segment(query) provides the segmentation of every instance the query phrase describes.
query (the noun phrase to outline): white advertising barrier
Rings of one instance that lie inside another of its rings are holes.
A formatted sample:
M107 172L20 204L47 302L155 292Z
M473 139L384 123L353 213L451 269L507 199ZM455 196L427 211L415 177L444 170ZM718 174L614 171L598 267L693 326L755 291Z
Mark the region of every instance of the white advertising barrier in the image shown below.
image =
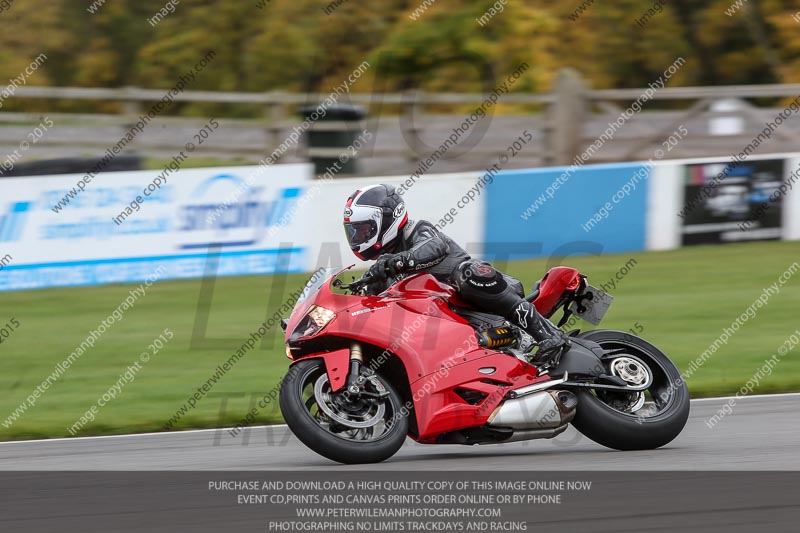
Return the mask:
M218 276L303 271L309 262L305 241L311 233L312 221L307 217L298 217L289 224L282 224L312 181L312 167L309 163L263 167L227 167L179 170L169 175L159 187L150 186L161 173L157 171L118 172L101 174L77 193L73 188L83 175L14 178L0 180L0 279L0 290L13 290L142 281L158 269L160 279L203 277L211 255ZM65 207L55 208L72 189L73 195Z
M789 188L784 201L783 236L783 240L800 240L800 190L800 178L800 156L795 155L794 157L787 158L786 173L784 182Z
M800 240L800 155L791 153L752 156L732 167L728 177L722 178L708 188L709 194L720 196L720 190L742 180L741 174L753 173L747 169L766 162L783 161L782 177L767 182L763 191L740 192L725 205L716 206L721 214L737 209L742 210L736 220L714 224L707 223L706 227L721 232L720 242L736 242L778 237L783 240ZM686 230L684 218L687 210L696 212L703 209L702 205L708 201L696 191L687 199L687 185L689 181L689 168L707 164L712 174L723 172L731 161L731 157L718 157L663 161L655 163L650 173L647 204L647 225L646 238L648 250L667 250L683 247ZM764 206L762 214L781 213L775 228L761 228L761 220L750 220L750 204ZM728 194L720 200L728 200ZM688 206L694 200L694 205Z
M646 209L646 250L667 250L680 247L681 237L681 219L677 214L683 205L683 166L667 162L654 164L650 172Z
M440 229L475 256L481 256L484 233L485 186L475 189L483 172L451 174L426 175L418 179L403 195L410 219L424 219L439 225ZM309 249L307 270L312 271L321 266L344 266L355 264L361 269L369 265L357 259L347 245L343 227L343 213L347 198L356 190L372 184L383 183L400 186L409 176L388 177L337 179L315 183L309 192L309 200L293 217L292 224L299 218L308 217L313 220L312 240L308 245ZM470 190L474 191L468 201L464 202Z

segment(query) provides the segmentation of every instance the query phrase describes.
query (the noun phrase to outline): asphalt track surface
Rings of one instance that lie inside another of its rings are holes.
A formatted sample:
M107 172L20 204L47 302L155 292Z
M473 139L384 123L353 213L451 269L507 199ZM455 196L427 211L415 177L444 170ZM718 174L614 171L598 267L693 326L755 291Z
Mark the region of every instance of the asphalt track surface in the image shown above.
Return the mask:
M0 470L26 470L57 471L61 470L196 471L225 470L413 470L436 471L504 470L559 471L686 471L703 470L726 471L800 471L798 444L800 440L800 394L751 396L738 399L731 412L710 429L705 423L730 400L726 398L693 400L689 421L682 434L668 446L657 450L633 452L618 452L597 445L571 428L557 438L490 446L420 445L409 440L392 459L377 465L342 466L316 455L293 437L286 426L253 427L233 438L226 430L207 430L119 436L8 442L0 444Z
M225 431L200 431L108 437L0 443L0 479L0 531L71 532L104 531L127 533L321 531L359 531L358 523L346 528L328 526L315 519L300 519L298 509L309 505L240 505L236 494L211 490L211 483L231 479L358 479L475 480L592 479L591 490L565 493L565 504L527 504L503 505L502 521L467 523L440 531L478 532L515 530L549 533L641 532L670 533L677 531L709 533L796 532L800 516L797 488L800 484L800 457L796 445L800 432L800 395L753 396L738 400L732 411L711 429L705 424L729 399L694 400L690 420L682 435L664 449L639 452L614 452L595 444L571 430L555 439L484 447L424 446L408 442L393 459L378 465L342 466L323 459L301 445L284 426L260 427L233 438ZM403 523L406 527L381 527L373 521L371 531L436 531L432 527L451 523L434 517Z

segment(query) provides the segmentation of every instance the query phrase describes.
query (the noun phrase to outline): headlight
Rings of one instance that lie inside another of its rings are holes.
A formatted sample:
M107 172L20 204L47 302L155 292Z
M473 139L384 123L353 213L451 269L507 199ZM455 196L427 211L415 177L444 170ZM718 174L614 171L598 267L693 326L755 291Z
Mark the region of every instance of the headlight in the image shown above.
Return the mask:
M312 306L307 314L318 328L321 329L336 316L333 311L323 307L316 306Z
M291 336L290 341L292 340L317 334L332 320L336 317L335 312L326 308L318 306L311 306L305 317L300 321Z

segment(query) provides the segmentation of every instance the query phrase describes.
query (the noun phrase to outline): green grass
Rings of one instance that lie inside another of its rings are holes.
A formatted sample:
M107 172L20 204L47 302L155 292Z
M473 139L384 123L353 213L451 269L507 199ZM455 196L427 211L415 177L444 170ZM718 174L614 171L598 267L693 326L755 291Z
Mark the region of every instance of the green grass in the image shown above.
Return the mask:
M219 278L213 296L206 335L206 345L192 348L191 342L202 281L196 280L157 283L88 351L8 429L0 425L0 440L67 435L70 426L106 392L159 334L169 327L176 335L122 390L80 434L105 434L161 430L164 424L187 399L270 313L284 302L290 291L302 285L306 275L291 275L282 283L270 276ZM799 242L773 242L686 248L674 251L570 258L565 262L583 271L595 285L607 282L631 257L637 261L613 292L615 300L602 326L626 331L638 322L644 329L641 335L666 351L682 369L701 354L740 314L800 256ZM1 293L0 327L14 317L22 326L0 345L0 423L67 357L120 303L135 285L112 286ZM800 272L750 320L690 378L689 387L695 397L735 392L799 325ZM250 407L255 394L268 392L288 368L281 340L274 330L266 335L266 347L248 353L175 428L236 425ZM790 353L771 376L762 381L757 392L800 391L800 363L796 353ZM511 262L506 270L524 281L527 288L546 269L546 260ZM259 422L278 422L281 416L275 404L259 414ZM228 395L224 411L222 394Z
M235 157L227 159L212 157L196 157L189 155L187 159L181 163L181 168L200 168L230 166L257 165L258 158ZM171 158L155 158L151 157L145 159L143 165L143 170L162 170L174 160Z

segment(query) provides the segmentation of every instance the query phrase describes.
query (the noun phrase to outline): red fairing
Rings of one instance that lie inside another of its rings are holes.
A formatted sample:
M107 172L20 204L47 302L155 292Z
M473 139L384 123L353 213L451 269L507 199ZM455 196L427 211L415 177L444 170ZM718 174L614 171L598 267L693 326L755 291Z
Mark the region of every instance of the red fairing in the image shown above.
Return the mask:
M454 305L462 307L472 307L463 300L452 286L443 283L439 281L431 275L425 275L420 275L412 276L392 286L387 290L386 294L398 298L406 298L410 297L425 298L435 297L444 299ZM458 315L453 314L459 321L464 319Z
M537 310L543 315L548 316L565 291L572 291L577 290L580 286L580 274L578 270L569 267L559 266L550 269L542 279L539 288L539 293L533 303Z
M407 373L418 431L414 438L422 442L434 442L441 434L465 428L485 425L489 417L502 401L510 388L548 380L548 376L539 376L536 368L508 354L480 347L474 330L465 319L451 310L447 302L467 305L459 300L453 288L438 281L430 274L416 274L397 283L379 296L363 296L334 294L327 283L298 308L289 321L287 340L312 303L336 312L336 317L312 337L334 336L373 346L400 359ZM348 349L311 354L302 358L319 357L324 359L333 391L340 390L346 379L349 362ZM464 390L480 393L485 396L475 406L463 398Z
M320 356L324 359L327 375L333 391L339 390L345 384L349 368L350 354L349 349L341 349L330 352L326 352Z
M455 357L449 358L439 372L424 377L413 382L411 386L419 429L418 441L425 443L434 443L440 434L469 427L477 427L485 425L489 416L500 404L511 386L517 387L548 380L548 377L539 377L536 368L509 355L490 350L480 349ZM478 405L470 405L455 393L456 389L478 392L487 395ZM496 368L492 376L487 376L478 371L482 368Z

